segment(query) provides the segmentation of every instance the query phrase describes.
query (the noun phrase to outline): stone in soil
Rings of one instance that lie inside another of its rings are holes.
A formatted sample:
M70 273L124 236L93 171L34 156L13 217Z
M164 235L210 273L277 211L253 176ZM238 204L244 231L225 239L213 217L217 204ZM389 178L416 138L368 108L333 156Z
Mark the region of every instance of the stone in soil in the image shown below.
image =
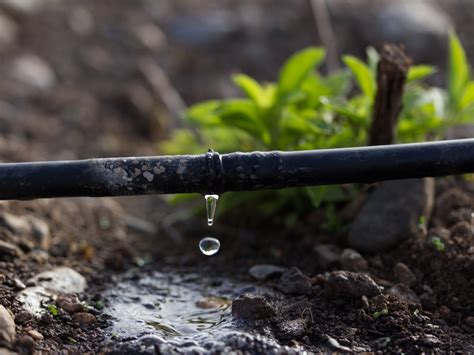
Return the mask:
M341 260L340 260L342 268L349 271L360 272L368 270L368 263L366 259L362 255L356 251L352 249L344 249L341 255Z
M47 250L49 249L51 242L51 237L49 225L44 221L36 217L30 216L29 220L31 227L32 235L35 240L42 249Z
M312 286L311 279L305 275L296 267L292 267L292 268L283 274L280 279L277 285L278 289L285 294L306 295L310 294L312 291Z
M403 263L399 262L394 268L393 272L394 276L397 281L398 282L406 285L409 287L415 286L417 279L415 275L408 267L408 266Z
M25 54L15 60L11 69L11 73L15 81L32 89L39 90L49 90L56 84L56 76L50 65L43 59L35 55L29 54Z
M85 312L78 312L80 313L75 313L73 316L74 321L78 323L82 326L87 326L92 324L96 322L96 318L93 314Z
M327 278L323 292L325 297L334 299L341 298L360 298L363 296L372 297L377 295L381 292L379 287L372 278L365 274L343 271L335 271L330 273L329 277Z
M299 319L290 320L281 322L278 326L279 330L279 336L284 339L297 339L302 337L306 332L306 319L297 318Z
M427 224L433 208L434 190L434 179L429 178L413 179L381 182L369 197L362 209L350 227L348 241L350 246L355 249L366 252L381 252L392 249L407 239L414 238L420 235L419 226L419 218L423 215Z
M224 307L229 304L229 302L226 298L210 296L211 297L206 297L202 298L197 301L196 302L196 307L203 309L207 309L220 308Z
M339 263L340 259L341 251L337 246L330 244L321 244L315 246L313 250L315 255L316 260L322 269L327 269L331 267L335 266Z
M274 308L270 304L264 297L260 295L248 294L243 294L234 299L232 303L232 317L253 320L267 319L273 317L276 313Z
M471 316L467 317L464 321L465 324L469 327L473 329L474 329L474 316Z
M10 311L6 309L3 305L0 305L0 340L4 343L8 344L8 345L13 343L15 339L16 332L14 319Z
M420 304L420 300L416 293L407 286L408 285L402 284L397 284L389 289L387 292L388 293L395 296L401 301L410 304L418 305Z
M84 307L77 297L75 295L67 294L59 294L56 299L56 305L64 310L69 313L75 313L80 312L84 310Z
M270 279L276 277L280 276L289 269L282 267L274 265L264 264L259 264L261 265L256 265L252 266L249 270L250 275L257 280L262 281Z
M43 272L28 280L28 283L33 283L51 291L61 293L80 293L84 291L87 287L87 283L84 277L80 274L74 270L68 267L58 267L52 270Z
M0 258L7 256L11 258L17 257L23 254L22 252L16 245L3 241L0 240Z
M47 311L46 310L43 305L51 302L58 293L67 294L81 293L86 289L87 285L85 278L73 269L66 267L59 267L52 270L43 272L28 280L27 285L36 285L34 286L28 287L17 294L16 298L25 310L36 316L39 316Z
M33 329L28 331L28 335L32 337L34 339L38 341L43 340L44 338L44 336L38 331Z
M0 215L0 224L4 226L12 232L17 235L23 235L27 234L31 232L31 226L28 220L25 218L18 216L5 212Z

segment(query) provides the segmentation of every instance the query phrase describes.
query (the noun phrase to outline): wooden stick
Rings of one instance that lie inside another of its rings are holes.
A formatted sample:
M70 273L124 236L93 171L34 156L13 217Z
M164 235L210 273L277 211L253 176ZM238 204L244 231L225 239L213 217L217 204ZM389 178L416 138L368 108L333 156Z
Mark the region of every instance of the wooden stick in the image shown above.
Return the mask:
M369 145L381 145L394 143L396 136L396 126L399 114L402 107L402 101L404 86L407 74L411 61L406 55L403 47L392 44L384 44L381 54L381 58L377 70L377 92L374 105L372 123L369 134Z

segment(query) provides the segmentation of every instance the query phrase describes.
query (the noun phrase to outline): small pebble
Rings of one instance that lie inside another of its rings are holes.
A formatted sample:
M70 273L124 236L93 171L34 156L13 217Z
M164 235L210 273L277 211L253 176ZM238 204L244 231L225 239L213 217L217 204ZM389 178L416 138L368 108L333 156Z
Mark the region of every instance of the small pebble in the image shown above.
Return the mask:
M396 280L400 283L404 284L409 287L415 286L417 279L414 273L410 270L408 266L403 263L399 262L394 268L393 273L395 277Z
M468 317L464 320L464 322L465 324L470 327L474 329L474 316L470 316Z
M34 339L39 341L44 339L44 337L41 333L36 330L29 330L28 332L28 336L29 335Z
M95 316L89 313L84 312L80 312L75 314L74 313L73 319L82 326L89 325L95 323L97 319L96 318Z

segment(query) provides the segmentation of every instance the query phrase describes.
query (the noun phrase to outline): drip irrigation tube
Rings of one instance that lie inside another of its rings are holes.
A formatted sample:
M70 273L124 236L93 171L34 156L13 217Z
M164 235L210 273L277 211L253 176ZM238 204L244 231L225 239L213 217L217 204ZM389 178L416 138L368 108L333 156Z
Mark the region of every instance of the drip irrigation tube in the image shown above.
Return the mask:
M185 193L220 193L228 191L271 189L290 187L351 183L368 183L378 181L469 173L474 172L474 139L462 139L425 143L319 150L280 152L281 151L220 154L212 151L199 155L112 158L69 161L56 161L0 164L0 199L26 199L83 196L108 196Z

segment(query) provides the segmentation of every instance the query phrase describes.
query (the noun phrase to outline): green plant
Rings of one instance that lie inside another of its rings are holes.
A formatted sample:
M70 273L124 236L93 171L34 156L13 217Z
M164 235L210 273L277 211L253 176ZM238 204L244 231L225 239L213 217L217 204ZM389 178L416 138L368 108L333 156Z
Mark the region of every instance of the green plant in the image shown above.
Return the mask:
M48 311L49 311L51 315L56 316L59 314L58 307L57 309L56 305L52 304L47 304L46 307Z
M384 316L388 316L389 314L389 310L386 308L382 309L381 311L377 311L373 313L373 319L376 320L381 317Z
M440 252L444 252L445 248L445 245L441 239L440 237L435 236L430 239L431 244L436 250Z
M233 76L233 83L243 92L243 97L201 102L191 107L186 114L187 121L197 129L182 129L175 131L171 139L162 144L162 152L172 154L203 153L210 147L221 153L237 151L268 150L296 150L334 148L349 146L360 146L366 143L377 86L376 71L379 55L374 48L367 49L367 63L347 54L342 59L347 68L324 76L316 70L324 60L325 52L322 48L311 47L298 52L289 58L283 66L275 82L260 83L246 75L240 74ZM447 89L426 86L421 81L436 71L433 67L425 65L412 66L409 71L397 130L399 142L419 141L441 137L447 127L468 121L474 112L474 81L470 81L469 70L464 51L457 37L451 33L449 55ZM252 215L265 216L286 214L284 220L289 225L295 223L301 215L321 205L328 209L325 214L332 218L334 205L348 200L358 191L353 185L298 188L247 193L227 193L221 197L217 213L221 215L236 209L252 211ZM334 220L327 223L327 227L340 229L340 224ZM175 197L174 202L184 200L186 196ZM354 82L358 90L351 89Z

